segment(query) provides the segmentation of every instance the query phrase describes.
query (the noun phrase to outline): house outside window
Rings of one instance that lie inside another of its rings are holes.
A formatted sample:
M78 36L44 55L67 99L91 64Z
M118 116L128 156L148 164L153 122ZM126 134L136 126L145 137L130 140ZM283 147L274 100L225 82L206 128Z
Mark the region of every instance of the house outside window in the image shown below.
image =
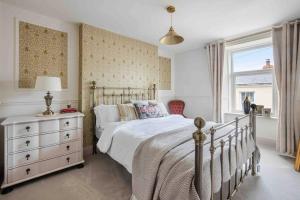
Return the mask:
M253 91L244 91L240 92L240 102L243 103L243 101L244 101L247 96L248 98L248 99L251 103L255 102L254 98L255 92Z
M230 97L229 101L231 109L230 108L231 112L243 112L243 102L247 95L250 101L250 102L258 105L262 105L266 108L270 108L272 110L272 114L275 114L277 109L277 91L275 83L275 78L273 70L273 49L272 45L271 40L262 40L262 42L255 42L252 44L248 42L247 45L241 45L237 48L231 47L227 54L229 62L229 85Z

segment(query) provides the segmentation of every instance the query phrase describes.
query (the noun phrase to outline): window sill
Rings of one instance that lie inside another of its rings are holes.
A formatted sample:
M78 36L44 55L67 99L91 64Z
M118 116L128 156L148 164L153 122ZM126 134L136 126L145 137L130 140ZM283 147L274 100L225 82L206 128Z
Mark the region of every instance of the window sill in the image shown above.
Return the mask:
M226 112L225 114L224 112L224 117L225 115L230 116L242 116L245 114L241 112ZM278 120L278 117L277 116L273 116L271 115L270 117L261 115L257 115L258 119L259 118L265 119Z

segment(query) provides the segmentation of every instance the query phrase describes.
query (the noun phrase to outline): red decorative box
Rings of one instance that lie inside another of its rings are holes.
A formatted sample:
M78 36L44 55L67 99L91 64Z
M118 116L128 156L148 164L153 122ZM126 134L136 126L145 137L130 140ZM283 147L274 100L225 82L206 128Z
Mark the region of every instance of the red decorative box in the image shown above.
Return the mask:
M70 113L77 112L77 109L75 108L63 108L65 109L61 109L60 112L61 113Z

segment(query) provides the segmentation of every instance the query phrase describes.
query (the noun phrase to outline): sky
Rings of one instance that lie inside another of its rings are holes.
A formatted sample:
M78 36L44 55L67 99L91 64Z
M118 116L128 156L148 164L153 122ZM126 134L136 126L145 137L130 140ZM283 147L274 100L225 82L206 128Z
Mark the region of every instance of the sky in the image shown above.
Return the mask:
M273 51L272 46L266 46L264 47L236 52L232 54L233 68L235 73L236 72L245 71L262 69L262 68L265 64L266 59L270 59L272 65L274 64L273 59Z

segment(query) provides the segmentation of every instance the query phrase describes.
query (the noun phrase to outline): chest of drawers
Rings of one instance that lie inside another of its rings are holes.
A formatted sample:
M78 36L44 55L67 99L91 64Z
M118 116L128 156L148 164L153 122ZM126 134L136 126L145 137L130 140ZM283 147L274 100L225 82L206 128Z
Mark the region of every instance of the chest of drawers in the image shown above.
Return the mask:
M10 117L3 121L1 125L4 126L4 180L0 188L4 190L16 184L69 167L77 165L81 165L84 163L83 156L83 135L83 113L69 113L67 114L59 114L47 117L24 116L14 117Z

